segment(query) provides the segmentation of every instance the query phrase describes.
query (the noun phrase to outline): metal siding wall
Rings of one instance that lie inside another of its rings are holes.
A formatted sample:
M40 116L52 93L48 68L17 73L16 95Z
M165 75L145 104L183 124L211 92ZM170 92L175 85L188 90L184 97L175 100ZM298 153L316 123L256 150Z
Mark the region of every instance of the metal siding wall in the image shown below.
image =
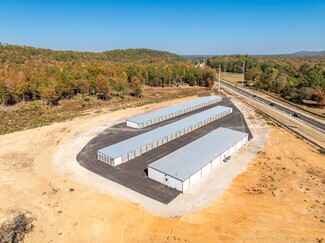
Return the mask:
M164 181L165 175L162 173L149 167L148 168L148 177L159 182L164 184Z
M174 178L167 175L166 177L168 180L167 182L165 179L165 183L168 187L173 188L177 190L182 191L182 182Z
M189 190L189 178L183 182L183 192L187 190L188 188Z
M236 145L234 145L230 147L229 150L229 155L233 154L236 150Z
M209 173L211 170L211 162L209 163L205 166L202 168L202 177Z
M158 147L158 141L154 141L153 144L152 148L154 149L154 148Z
M135 156L135 152L134 151L130 151L128 154L128 160L130 160L134 158Z
M192 125L192 126L185 128L175 133L162 138L157 141L152 142L152 143L142 147L141 149L136 149L136 151L130 151L127 155L123 155L122 158L122 163L123 163L131 159L155 148L165 143L184 135L209 123L214 121L217 117L216 115L212 115L211 117L206 119L206 120L200 122ZM154 121L155 120L151 120L143 122L143 126L151 125ZM103 157L99 158L98 154L98 159L102 161L107 163L107 160L103 161ZM160 120L164 118L165 117L160 116L159 118ZM228 109L227 114L230 113L230 109ZM223 112L223 115L227 115L226 114L226 112Z
M221 158L222 160L226 158L228 155L228 150L226 151L221 154Z
M212 168L214 168L218 165L219 165L221 161L220 160L220 156L217 157L217 158L212 161Z
M121 162L123 163L127 161L128 157L128 155L123 155L121 158Z
M114 158L116 159L112 160L113 165L116 166L122 163L121 157L117 158Z
M201 176L201 170L197 172L190 177L190 187L192 187L192 185L196 183L196 182L200 180Z
M141 154L147 152L147 148L148 147L145 146L141 147Z
M140 125L137 123L132 122L127 120L126 123L127 126L134 128L140 128Z
M149 151L153 148L152 144L153 143L147 145L147 151Z
M202 104L195 105L191 107L185 108L181 110L161 116L159 119L153 118L152 120L144 122L140 125L141 124L136 125L135 129L136 128L141 128L152 125L157 123L171 118L186 113L190 112L215 103L219 102L223 99L220 97L214 97L214 100L207 101L202 103ZM129 123L127 120L127 125L128 127L131 122L131 120ZM135 127L131 125L130 125L130 127Z
M139 156L141 153L141 149L137 149L135 152L135 156Z
M236 143L236 151L241 148L242 144L242 140L240 140L240 141Z

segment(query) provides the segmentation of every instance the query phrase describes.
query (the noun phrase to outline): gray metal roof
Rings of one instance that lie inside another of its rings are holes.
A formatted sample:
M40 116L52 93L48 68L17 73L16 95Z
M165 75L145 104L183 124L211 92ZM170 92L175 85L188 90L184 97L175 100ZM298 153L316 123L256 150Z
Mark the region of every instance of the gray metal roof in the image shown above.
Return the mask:
M210 133L198 139L170 154L148 165L150 167L177 179L184 181L220 155L236 143L249 134L240 132L225 128L221 127Z
M207 97L202 97L183 103L171 106L141 115L133 117L126 120L136 123L142 123L146 121L152 120L154 118L162 116L186 109L212 100L221 101L221 96L209 96Z
M169 124L136 136L120 142L98 150L98 152L102 153L112 158L117 158L121 156L144 146L174 133L206 119L215 115L231 109L232 108L222 106L218 106L213 108L206 110L197 114L192 115L177 121Z

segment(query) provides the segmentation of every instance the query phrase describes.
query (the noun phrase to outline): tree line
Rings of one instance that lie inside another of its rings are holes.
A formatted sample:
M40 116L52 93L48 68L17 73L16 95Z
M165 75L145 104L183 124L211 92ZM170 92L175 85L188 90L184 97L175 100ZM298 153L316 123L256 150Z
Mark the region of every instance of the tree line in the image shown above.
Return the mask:
M60 99L70 98L77 94L88 95L95 95L104 100L108 100L110 96L118 96L123 97L127 95L137 96L139 97L143 95L143 85L158 86L176 85L177 82L184 82L190 85L195 85L211 87L216 77L214 69L208 68L202 68L187 64L130 64L112 63L104 65L97 65L91 64L87 65L71 64L67 63L47 64L36 62L27 62L23 64L14 64L12 63L0 65L0 104L6 105L28 100L34 100L41 99L46 100L48 104L53 105L57 104Z
M86 63L101 64L105 65L109 62L128 63L135 63L139 64L150 63L180 63L191 62L176 54L164 51L159 51L147 49L136 49L116 50L101 52L88 52L66 51L58 51L47 49L6 44L0 43L0 63L8 63L23 64L29 61L48 63L54 64L60 62L68 62L72 64L77 63Z
M217 69L220 63L222 71L238 73L242 72L243 63L245 62L245 79L250 86L260 89L279 94L286 99L296 103L302 103L306 100L314 100L320 105L325 105L325 65L324 63L325 57L316 57L316 65L310 57L305 63L301 63L301 58L281 57L280 62L277 57L262 58L245 55L235 55L233 56L214 57L207 60L207 65L215 69ZM298 59L298 65L294 62Z
M138 49L116 50L99 53L67 51L57 51L46 49L5 44L0 44L0 104L6 105L29 100L45 100L50 105L57 105L60 99L70 98L77 94L88 95L96 95L99 99L107 100L114 95L122 97L129 95L139 97L143 95L143 85L158 86L174 85L178 82L183 82L192 85L211 87L216 77L214 69L208 67L204 68L194 66L191 62L173 53L144 49Z

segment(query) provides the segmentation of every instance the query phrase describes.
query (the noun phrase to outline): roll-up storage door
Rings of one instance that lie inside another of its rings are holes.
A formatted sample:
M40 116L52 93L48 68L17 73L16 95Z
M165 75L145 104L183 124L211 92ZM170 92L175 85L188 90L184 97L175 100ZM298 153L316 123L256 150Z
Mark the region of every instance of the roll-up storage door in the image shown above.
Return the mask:
M134 158L135 156L135 152L134 151L130 151L128 154L128 159L130 160Z
M151 150L152 148L152 144L151 143L146 146L147 147L147 151Z
M135 152L135 156L140 156L141 152L141 151L140 147L139 149L136 149Z
M141 154L145 153L147 151L147 147L146 146L142 146L144 147L141 147Z
M158 143L156 142L158 141L154 141L152 144L152 149L156 148Z
M128 155L126 154L127 155L123 155L121 158L122 163L127 161L128 159Z

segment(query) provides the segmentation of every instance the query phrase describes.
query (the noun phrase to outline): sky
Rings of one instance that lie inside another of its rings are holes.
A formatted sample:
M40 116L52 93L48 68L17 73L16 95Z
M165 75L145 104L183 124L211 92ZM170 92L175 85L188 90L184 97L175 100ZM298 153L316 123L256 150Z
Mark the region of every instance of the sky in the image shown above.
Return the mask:
M116 49L139 48L146 48L169 51L179 54L214 54L218 55L235 54L279 54L290 53L303 50L312 50L316 51L325 50L325 0L245 0L210 0L194 1L184 0L144 1L119 0L113 1L91 0L0 0L0 42L5 43L23 45L60 50L92 51L99 52Z

